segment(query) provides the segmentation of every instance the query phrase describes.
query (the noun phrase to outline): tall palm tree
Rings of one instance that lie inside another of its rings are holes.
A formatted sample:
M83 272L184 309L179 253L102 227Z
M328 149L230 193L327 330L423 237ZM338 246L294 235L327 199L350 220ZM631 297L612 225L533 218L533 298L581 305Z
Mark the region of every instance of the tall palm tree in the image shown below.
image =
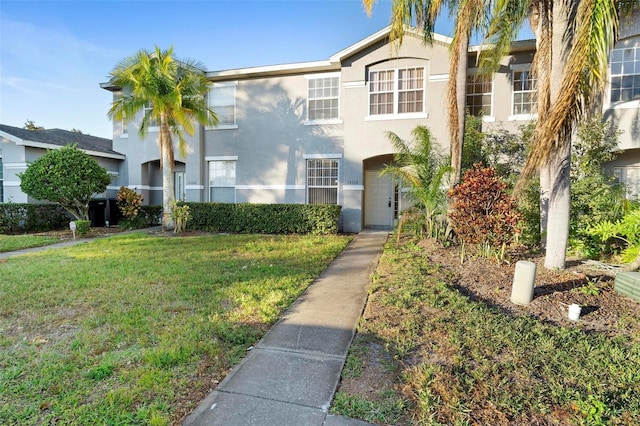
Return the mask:
M532 150L525 165L518 187L539 171L542 191L541 205L543 209L542 218L547 221L546 230L547 237L545 267L552 269L561 269L565 268L566 252L569 232L571 140L579 120L598 110L594 106L601 95L606 82L609 54L616 41L620 13L631 11L638 1L594 0L501 0L495 3L493 27L490 32L496 48L492 55L494 60L506 53L507 46L515 37L525 19L529 17L536 35L538 48L534 62L538 76L538 117Z
M141 50L119 62L110 74L112 84L122 90L122 94L114 100L107 115L114 120L131 121L140 110L145 111L139 130L141 138L146 137L150 126L159 126L158 141L163 182L163 213L162 224L166 230L174 227L171 212L171 203L175 200L174 187L174 147L172 135L178 138L178 151L181 156L186 156L187 146L185 134L194 135L196 122L205 126L215 126L218 122L217 114L206 104L205 96L210 88L204 72L204 65L194 60L176 59L173 54L173 48L162 50L156 46L154 51Z
M425 43L431 43L436 19L444 9L449 10L455 19L453 39L450 48L451 56L447 89L448 109L448 126L450 139L451 163L453 171L450 182L451 188L460 181L466 110L466 92L468 61L468 52L471 36L474 31L483 31L487 24L487 0L393 0L392 9L390 39L399 46L402 42L407 27L414 24L422 30ZM378 0L363 0L366 10L370 14L374 3Z

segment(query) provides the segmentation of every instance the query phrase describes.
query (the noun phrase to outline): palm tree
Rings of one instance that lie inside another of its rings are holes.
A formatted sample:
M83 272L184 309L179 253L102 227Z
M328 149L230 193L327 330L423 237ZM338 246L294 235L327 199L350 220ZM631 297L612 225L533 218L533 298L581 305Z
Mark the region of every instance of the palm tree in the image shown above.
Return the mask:
M187 145L185 134L194 135L196 121L205 126L215 126L218 122L217 114L207 106L205 96L209 89L209 83L204 73L204 66L200 63L192 60L176 59L173 55L173 47L163 51L156 47L154 51L141 50L119 62L110 74L112 84L122 90L122 94L114 100L107 115L114 120L131 121L140 110L145 111L139 130L140 138L146 137L150 126L159 126L158 141L163 181L163 227L168 230L174 227L171 211L171 203L175 200L173 171L174 165L174 148L172 135L178 138L178 148L180 156L186 156Z
M394 156L394 164L388 165L381 171L381 175L390 175L398 181L405 188L416 203L416 207L423 210L426 221L428 235L433 236L434 225L438 216L446 213L446 194L442 184L452 171L451 167L447 165L445 158L437 151L430 130L424 126L417 126L412 132L412 142L407 142L392 132L387 132L386 136L397 152Z
M487 0L393 0L392 8L390 40L398 42L398 47L402 42L406 28L414 23L421 28L425 43L431 43L436 19L441 13L443 8L456 12L452 13L455 17L454 33L452 43L450 47L451 56L447 89L448 107L448 126L450 139L451 163L453 171L450 182L450 187L454 186L459 182L461 174L462 152L465 129L467 72L468 66L468 52L471 36L474 31L482 31L487 25ZM369 15L376 0L362 0Z
M509 43L514 39L526 18L530 19L536 35L537 50L534 62L538 83L538 115L533 146L522 173L518 188L536 173L540 172L542 220L546 222L546 233L547 237L545 267L552 269L564 269L569 232L571 140L579 121L597 111L596 105L606 82L609 53L616 41L620 13L629 11L639 2L632 0L621 2L614 0L569 0L560 2L551 0L502 0L495 3L493 26L490 31L495 48L491 55L494 61L506 53Z

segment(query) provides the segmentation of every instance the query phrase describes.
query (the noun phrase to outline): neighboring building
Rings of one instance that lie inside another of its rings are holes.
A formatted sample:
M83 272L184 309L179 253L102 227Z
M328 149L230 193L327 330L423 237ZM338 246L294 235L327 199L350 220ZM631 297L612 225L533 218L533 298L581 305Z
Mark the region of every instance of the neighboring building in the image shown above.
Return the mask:
M605 99L605 116L622 131L619 147L620 152L617 158L610 165L610 169L620 182L627 184L627 197L631 199L638 199L640 195L640 10L635 9L631 17L622 18L619 40L610 56L610 83L608 92Z
M397 51L389 43L388 27L322 61L206 72L211 84L207 102L219 114L220 124L215 128L199 128L188 141L190 149L186 157L176 159L175 177L177 198L192 201L271 203L329 203L342 205L342 230L357 233L364 227L391 227L402 209L410 204L388 176L379 176L380 169L393 161L394 150L384 134L390 130L406 140L417 125L428 126L444 151L448 152L446 85L448 78L450 38L435 34L433 46L425 46L419 33L409 33ZM500 69L491 77L483 77L471 67L467 88L467 103L470 113L482 116L487 131L496 126L515 133L522 124L536 118L536 81L530 70L535 48L535 41L514 42L510 56L504 57ZM640 185L640 155L638 137L640 126L640 38L636 19L620 41L624 67L617 75L618 49L613 52L611 98L621 100L607 104L607 112L625 132L621 146L625 150L615 168L620 178L627 183ZM127 154L119 177L131 187L141 191L147 203L161 204L162 186L156 129L151 128L144 141L137 134L142 112L128 124L114 123L114 149ZM104 82L101 87L119 96L119 88ZM476 63L477 47L469 51L470 67ZM629 55L633 56L633 66L625 64ZM638 76L629 80L628 69Z
M112 140L59 129L35 130L29 130L0 124L0 202L26 203L35 201L20 190L20 178L16 175L25 171L28 165L43 155L50 149L56 149L71 144L93 157L112 177L112 181L104 194L98 194L98 198L115 198L120 185L119 171L126 156L112 149Z

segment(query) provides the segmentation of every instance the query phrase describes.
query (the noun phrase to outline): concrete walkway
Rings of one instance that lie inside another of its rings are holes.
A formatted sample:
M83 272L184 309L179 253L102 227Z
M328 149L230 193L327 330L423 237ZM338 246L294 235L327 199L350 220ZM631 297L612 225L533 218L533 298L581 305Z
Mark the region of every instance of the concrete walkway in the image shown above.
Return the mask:
M249 353L184 421L185 426L211 426L215 425L234 426L262 425L293 426L361 426L369 423L340 416L329 415L328 410L337 387L344 362L367 298L367 287L388 236L387 231L364 231L358 235L346 249L330 265Z

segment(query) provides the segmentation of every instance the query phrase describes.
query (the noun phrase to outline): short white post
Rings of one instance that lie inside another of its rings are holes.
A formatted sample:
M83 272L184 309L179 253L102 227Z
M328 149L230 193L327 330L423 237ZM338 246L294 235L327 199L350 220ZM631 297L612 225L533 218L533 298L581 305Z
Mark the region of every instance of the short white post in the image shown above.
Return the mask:
M511 298L511 302L515 304L524 305L528 305L533 300L534 286L536 270L536 264L529 261L519 261L516 263Z
M74 240L76 239L75 232L76 228L76 224L75 221L71 221L69 225L70 229L71 229L73 234L73 238Z

